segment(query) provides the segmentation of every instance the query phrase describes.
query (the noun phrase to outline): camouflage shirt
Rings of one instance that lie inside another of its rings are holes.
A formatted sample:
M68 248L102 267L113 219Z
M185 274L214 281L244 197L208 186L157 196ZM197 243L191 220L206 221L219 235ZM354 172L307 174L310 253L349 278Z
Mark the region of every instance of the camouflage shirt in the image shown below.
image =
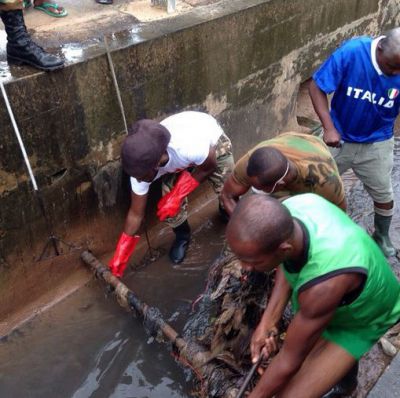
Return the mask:
M249 158L254 151L262 147L272 147L278 149L297 169L297 175L296 180L284 187L285 191L275 191L272 196L277 198L310 192L320 195L336 205L340 205L344 200L345 196L344 187L337 168L336 164L327 147L320 138L311 135L294 132L288 132L279 135L269 140L264 141L253 148L242 157L236 164L233 172L233 176L236 182L249 188L251 187L247 173L247 166Z

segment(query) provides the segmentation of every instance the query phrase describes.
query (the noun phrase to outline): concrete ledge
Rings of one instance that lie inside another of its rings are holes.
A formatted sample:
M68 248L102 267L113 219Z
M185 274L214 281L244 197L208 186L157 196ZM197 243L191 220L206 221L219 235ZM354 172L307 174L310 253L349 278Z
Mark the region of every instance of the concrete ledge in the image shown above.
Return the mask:
M367 397L370 398L395 398L400 397L400 354L398 353L391 363L386 369L373 388L370 392Z

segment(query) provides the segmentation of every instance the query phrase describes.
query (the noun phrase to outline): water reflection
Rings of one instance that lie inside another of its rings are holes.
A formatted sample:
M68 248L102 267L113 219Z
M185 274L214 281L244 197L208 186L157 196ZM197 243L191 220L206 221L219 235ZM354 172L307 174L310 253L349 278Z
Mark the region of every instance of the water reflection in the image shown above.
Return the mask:
M170 354L168 347L148 338L139 319L134 319L116 304L114 298L105 296L103 287L96 280L50 310L18 330L0 344L0 397L63 398L188 398L193 385L186 381L186 375ZM185 264L174 269L166 255L161 257L155 262L128 275L125 281L143 300L158 307L165 317L177 330L181 330L191 308L190 304L203 290L208 267L220 254L223 247L223 225L216 216L210 221L208 212L199 213L192 217L200 219L199 227L193 229L193 238ZM217 205L211 202L215 211ZM203 247L209 248L204 252Z

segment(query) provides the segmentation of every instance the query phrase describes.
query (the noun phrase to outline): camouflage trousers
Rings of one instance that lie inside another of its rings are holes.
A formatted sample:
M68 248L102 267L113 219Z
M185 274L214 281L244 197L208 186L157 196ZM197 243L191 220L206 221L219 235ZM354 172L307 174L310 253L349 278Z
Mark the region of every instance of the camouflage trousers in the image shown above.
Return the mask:
M23 0L0 0L0 11L1 11L22 10L24 7Z
M215 193L219 195L222 190L225 180L233 170L234 166L234 161L232 151L232 145L230 139L224 134L222 134L219 139L216 145L216 149L217 165L215 170L207 179L211 184ZM176 216L165 219L166 223L173 228L177 227L187 219L187 211L188 201L186 197L182 203L180 211ZM168 174L162 178L162 196L171 191L179 174Z

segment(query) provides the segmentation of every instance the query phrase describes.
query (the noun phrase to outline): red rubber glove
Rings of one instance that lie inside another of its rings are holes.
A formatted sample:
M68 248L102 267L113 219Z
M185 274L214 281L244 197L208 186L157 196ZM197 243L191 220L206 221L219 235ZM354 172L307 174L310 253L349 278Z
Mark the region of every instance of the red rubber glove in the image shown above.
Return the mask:
M131 236L123 232L120 237L113 257L109 263L109 267L113 275L120 278L122 277L130 257L132 254L141 236L137 235Z
M175 216L179 212L183 199L191 192L199 186L199 182L195 179L192 176L189 172L185 170L180 175L171 191L162 197L158 203L158 208L157 215L161 221L165 220L167 217L171 217Z

